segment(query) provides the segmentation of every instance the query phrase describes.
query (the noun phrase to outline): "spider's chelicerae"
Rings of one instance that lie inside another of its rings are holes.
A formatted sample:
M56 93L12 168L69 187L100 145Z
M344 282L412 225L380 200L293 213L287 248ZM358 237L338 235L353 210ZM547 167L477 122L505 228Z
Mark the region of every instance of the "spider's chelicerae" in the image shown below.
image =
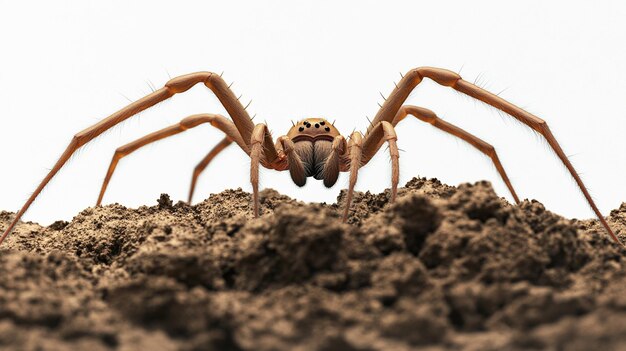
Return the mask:
M409 94L423 79L427 78L484 102L510 115L542 135L569 171L601 223L616 243L620 242L604 219L577 173L552 134L545 121L493 94L464 80L457 74L448 70L429 67L421 67L409 71L396 85L381 107L364 135L357 131L352 133L347 141L332 124L322 118L306 118L293 125L285 136L279 136L275 144L265 124L254 124L247 111L219 74L200 72L177 77L167 82L164 87L129 105L91 127L75 135L64 153L21 209L0 238L1 244L44 187L63 166L75 151L110 128L144 110L175 95L186 91L198 83L203 83L214 93L226 109L233 121L217 114L201 114L189 116L177 124L143 137L116 150L104 181L97 203L100 204L109 181L119 160L142 146L208 122L226 135L196 167L193 174L189 198L191 202L197 178L215 156L234 142L251 157L251 169L250 178L253 190L253 209L255 217L259 215L258 181L259 165L278 171L288 170L295 185L304 186L308 177L322 180L327 187L334 185L340 172L350 172L349 187L343 211L343 221L347 218L359 169L368 163L384 143L388 143L391 160L391 202L395 201L399 175L399 158L395 126L407 116L411 115L440 129L464 140L491 158L500 175L517 203L519 199L513 188L493 146L457 127L440 119L432 111L415 106L403 105Z

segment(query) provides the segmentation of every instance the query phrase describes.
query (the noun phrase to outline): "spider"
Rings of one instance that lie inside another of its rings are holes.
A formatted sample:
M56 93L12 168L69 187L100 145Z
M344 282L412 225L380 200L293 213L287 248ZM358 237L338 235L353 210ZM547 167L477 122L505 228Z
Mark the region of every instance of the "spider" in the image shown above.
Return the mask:
M222 131L226 135L194 169L188 199L191 202L198 177L216 155L234 142L251 158L250 178L253 190L253 212L255 217L259 217L259 194L258 183L260 166L279 171L288 170L294 183L300 187L304 186L309 176L322 181L327 188L336 184L339 172L349 172L349 185L342 216L343 222L347 219L359 170L368 163L384 143L388 144L391 161L391 186L390 203L396 199L399 176L399 153L395 128L406 116L411 115L467 142L490 158L517 204L519 199L503 167L493 146L460 128L442 120L433 112L427 109L403 104L413 89L425 78L429 79L488 104L510 115L542 135L571 174L592 209L612 239L623 246L601 214L579 176L548 127L545 121L494 94L464 80L456 73L445 69L429 67L420 67L411 70L402 77L380 108L364 135L355 130L346 140L330 122L323 118L306 118L294 124L284 136L278 137L275 144L266 124L254 124L246 109L219 74L208 72L200 72L179 76L168 81L164 86L75 135L57 162L26 202L0 238L1 244L46 185L65 164L75 151L112 127L140 112L179 93L183 93L201 82L215 94L232 119L215 114L199 114L190 116L174 125L148 135L117 149L113 156L96 204L100 205L110 179L120 159L145 145L206 123Z

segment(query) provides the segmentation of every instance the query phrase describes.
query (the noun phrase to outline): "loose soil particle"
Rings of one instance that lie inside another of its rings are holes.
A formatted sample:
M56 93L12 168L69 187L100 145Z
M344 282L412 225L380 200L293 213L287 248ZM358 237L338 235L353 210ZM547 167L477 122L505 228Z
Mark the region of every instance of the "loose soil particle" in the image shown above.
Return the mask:
M356 193L347 224L340 219L345 193L341 193L336 204L304 204L266 188L261 194L261 218L252 219L249 194L238 189L217 193L198 205L175 204L163 194L155 206L129 209L117 204L83 210L70 222L58 221L47 227L21 222L0 249L0 350L495 350L626 350L626 251L613 243L596 220L569 220L547 211L540 202L526 200L517 207L498 197L488 182L447 186L434 179L415 178L400 189L396 204L388 204L389 191L380 194ZM607 217L615 232L626 237L626 203ZM0 211L0 231L5 228L14 214Z

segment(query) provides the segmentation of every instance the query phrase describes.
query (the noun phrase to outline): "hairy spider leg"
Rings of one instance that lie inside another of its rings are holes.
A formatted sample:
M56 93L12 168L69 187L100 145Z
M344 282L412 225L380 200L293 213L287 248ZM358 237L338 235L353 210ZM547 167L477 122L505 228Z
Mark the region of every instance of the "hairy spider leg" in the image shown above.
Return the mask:
M552 133L545 121L494 94L464 80L457 73L444 69L429 67L421 67L409 71L400 81L378 111L366 134L364 144L368 146L368 152L364 157L363 163L368 162L382 144L382 140L375 140L369 132L375 125L383 121L392 122L398 112L410 93L424 78L428 78L441 85L449 87L490 105L510 115L542 135L565 166L577 184L592 209L603 226L615 242L625 247L616 236L599 210L581 179Z
M219 75L211 72L198 72L173 78L166 83L164 87L134 102L92 126L76 134L56 163L16 215L0 238L0 244L2 243L43 189L77 150L107 130L142 111L179 93L185 92L198 83L202 82L214 93L228 112L244 141L248 145L254 125L248 114L235 95Z
M217 144L212 148L209 152L198 164L194 169L191 182L188 198L188 204L191 204L197 181L200 175L207 167L212 160L222 151L232 143L232 139L226 136Z
M345 206L342 219L345 223L347 220L355 186L358 176L358 171L361 166L362 156L362 151L363 137L361 133L356 131L351 134L348 144L349 160L349 168L350 174L349 183L349 187L345 202Z
M96 206L100 206L104 195L115 170L120 160L144 146L180 133L203 124L208 123L222 131L233 140L236 140L242 149L248 153L246 143L244 143L235 125L229 120L222 116L213 114L196 114L185 118L178 123L147 135L132 142L118 148L114 154L102 185Z
M452 124L441 119L432 111L428 109L420 107L408 105L404 105L400 109L394 119L392 124L395 126L409 114L424 122L428 123L437 128L443 131L461 139L473 146L491 159L496 169L513 197L516 204L520 203L519 197L514 189L506 172L501 163L495 148L490 144L462 129Z
M258 192L259 176L259 168L261 164L270 169L285 170L279 167L281 159L279 156L278 151L273 143L272 138L265 124L257 124L254 128L252 133L250 142L251 146L251 151L250 155L251 159L251 165L250 180L252 184L253 192L253 204L254 216L255 218L259 216L259 196Z

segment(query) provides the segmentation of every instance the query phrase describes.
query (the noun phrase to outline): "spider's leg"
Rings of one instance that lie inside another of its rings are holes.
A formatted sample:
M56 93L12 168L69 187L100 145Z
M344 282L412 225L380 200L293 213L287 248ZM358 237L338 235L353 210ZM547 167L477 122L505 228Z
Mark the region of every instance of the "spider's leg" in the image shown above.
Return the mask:
M492 93L462 79L458 74L448 70L430 67L420 67L410 71L403 77L383 104L372 122L373 126L385 120L391 123L410 93L424 78L429 78L442 86L447 86L490 105L510 115L542 135L568 170L582 192L585 198L603 226L614 241L626 248L619 240L603 217L581 179L544 120L528 112ZM366 134L364 144L375 151L369 155L370 159L382 144L376 142L370 138L370 127ZM366 157L363 162L370 161ZM370 143L374 143L373 147Z
M348 143L349 163L350 175L349 183L349 187L344 206L345 206L343 214L342 219L345 223L347 220L349 211L353 195L354 189L358 176L358 171L361 166L362 154L362 150L363 138L360 132L356 131L351 134L350 139Z
M369 130L368 139L369 143L363 143L363 159L368 161L361 162L363 167L372 158L374 153L378 150L373 148L377 142L384 143L385 141L388 143L392 167L392 182L390 202L394 203L397 193L397 188L399 181L399 150L397 144L397 136L394 127L396 123L393 124L384 120L383 122L379 123Z
M164 87L134 102L92 126L78 133L74 136L64 152L49 172L19 211L0 238L0 245L43 189L77 150L107 130L127 119L175 95L186 91L195 85L202 82L214 93L228 112L245 143L249 146L250 136L254 125L248 114L235 95L219 75L211 72L198 72L173 78L166 83Z
M123 158L129 155L140 148L144 146L163 139L180 133L184 131L205 123L209 123L223 132L229 137L240 142L238 142L242 148L247 146L243 141L234 124L223 116L211 114L198 114L187 117L176 124L145 136L132 142L120 147L115 151L103 182L96 206L100 206L104 195L119 161Z
M232 143L232 139L226 136L217 144L216 144L194 169L192 177L191 184L188 197L188 204L191 204L197 181L198 178L212 160L215 157L222 151Z
M390 155L392 166L392 177L391 179L392 183L391 196L390 201L393 203L395 200L397 193L397 189L399 181L399 152L397 144L397 136L394 128L392 124L385 121L381 123L384 134L384 140L388 141Z
M512 185L508 176L501 163L494 147L490 144L471 134L460 128L437 117L435 113L430 110L420 107L408 105L403 105L394 119L392 124L395 126L409 114L424 122L426 122L443 131L460 138L476 148L491 159L495 167L511 194L517 204L521 203Z
M254 128L250 139L251 149L250 155L251 159L251 169L250 178L253 190L253 208L255 217L259 217L259 198L258 194L259 172L259 168L261 164L267 168L279 170L284 170L278 166L282 163L274 144L273 143L272 138L265 124L257 124Z

